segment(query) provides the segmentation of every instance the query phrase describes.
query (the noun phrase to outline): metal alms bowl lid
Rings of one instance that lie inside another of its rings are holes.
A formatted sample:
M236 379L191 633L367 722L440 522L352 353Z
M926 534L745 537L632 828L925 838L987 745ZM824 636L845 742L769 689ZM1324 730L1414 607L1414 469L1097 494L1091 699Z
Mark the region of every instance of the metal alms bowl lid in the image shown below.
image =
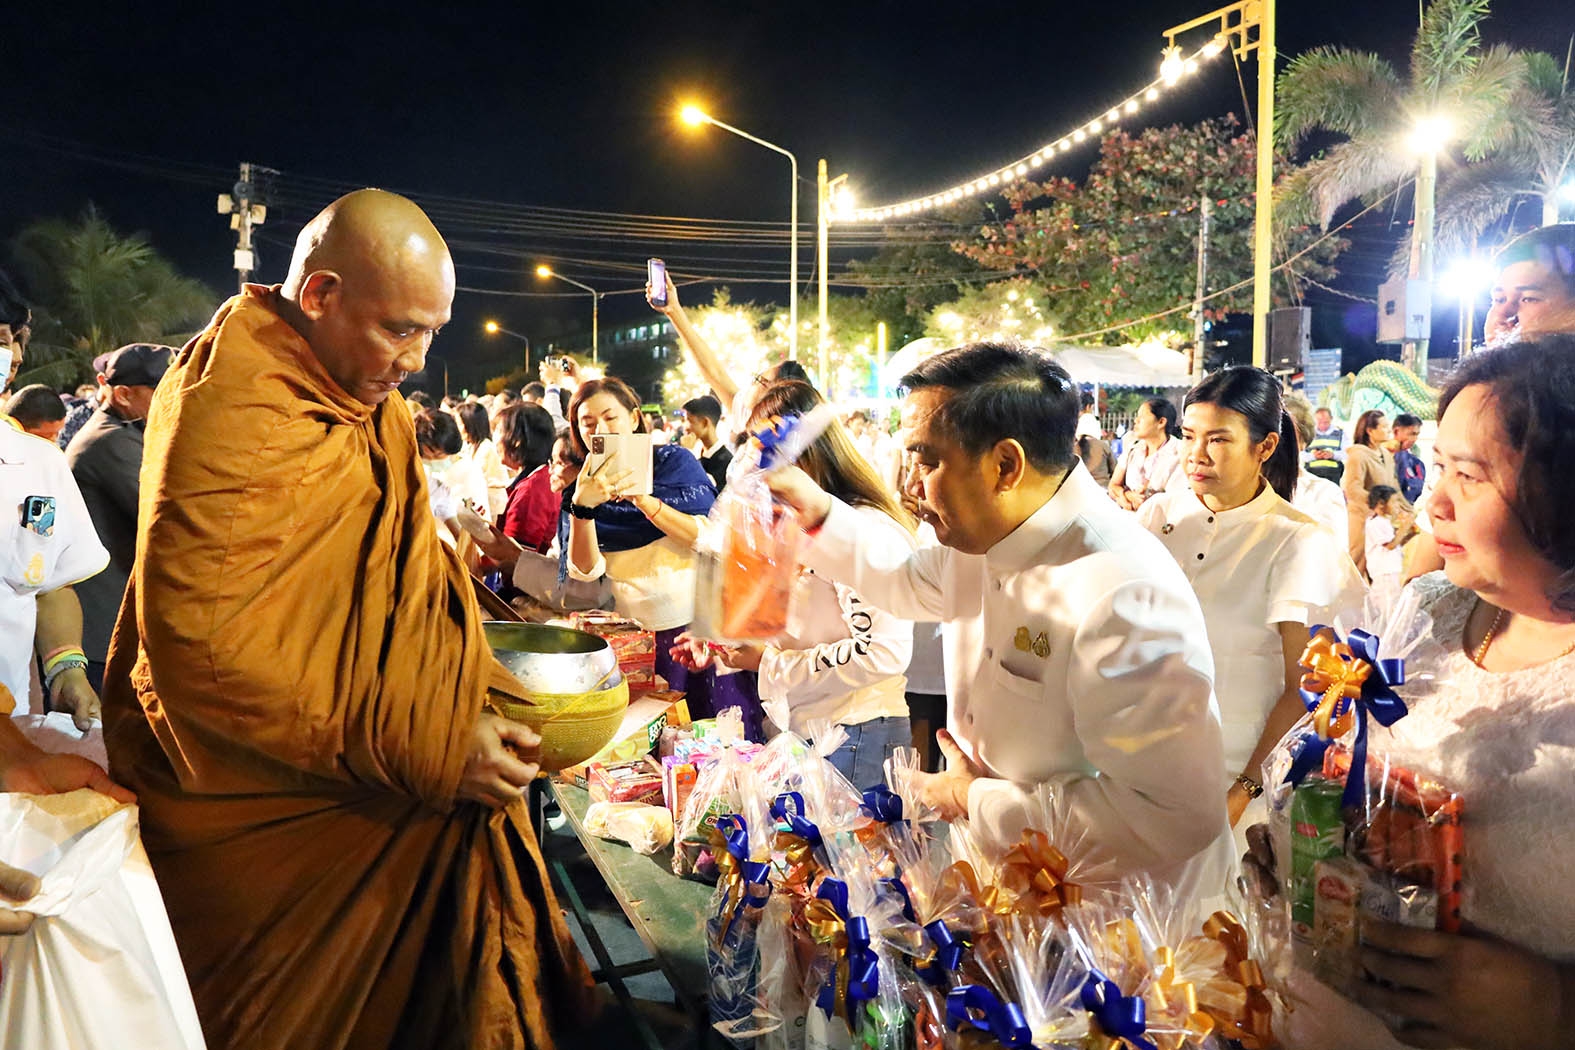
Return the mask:
M604 639L584 631L547 625L488 620L483 625L488 643L496 657L531 693L552 694L583 693L608 680L617 667L616 654Z

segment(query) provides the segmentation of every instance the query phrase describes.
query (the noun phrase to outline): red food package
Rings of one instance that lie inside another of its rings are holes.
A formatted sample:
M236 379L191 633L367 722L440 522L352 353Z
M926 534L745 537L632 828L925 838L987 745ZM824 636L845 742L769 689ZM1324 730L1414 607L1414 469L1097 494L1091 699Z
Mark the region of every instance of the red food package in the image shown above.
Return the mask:
M663 789L661 773L645 759L610 765L592 763L588 769L587 782L589 793L593 801L634 802L655 805L663 805Z
M1361 812L1348 813L1347 822L1352 834L1348 851L1380 871L1433 889L1438 895L1437 928L1449 932L1459 932L1464 852L1461 796L1434 780L1392 763L1370 752L1366 780L1366 803ZM1350 772L1351 752L1343 746L1331 746L1324 756L1324 776L1344 781Z

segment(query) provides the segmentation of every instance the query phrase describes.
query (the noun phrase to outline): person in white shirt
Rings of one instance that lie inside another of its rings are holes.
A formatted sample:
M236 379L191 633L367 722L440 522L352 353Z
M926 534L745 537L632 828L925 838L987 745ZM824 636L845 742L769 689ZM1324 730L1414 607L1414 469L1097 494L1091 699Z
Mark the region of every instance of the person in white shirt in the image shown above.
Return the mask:
M807 565L899 617L945 622L948 728L939 738L949 769L920 778L921 798L948 820L965 815L978 836L1001 847L1016 840L1030 819L1030 805L1050 794L1065 825L1055 830L1077 844L1091 882L1144 870L1190 896L1218 892L1233 862L1219 778L1223 755L1212 685L1213 663L1196 596L1157 540L1108 499L1071 452L1079 400L1069 375L1042 350L979 342L938 354L904 378L903 433L915 460L908 486L943 547L910 552L871 533L858 513L790 466L768 478L777 496L795 509L815 536L802 556Z
M512 478L492 438L491 421L486 408L480 402L466 402L457 407L456 414L461 426L463 446L459 456L461 461L467 463L484 479L488 492L485 508L477 506L477 513L488 520L493 520L503 513L508 501L508 487Z
M1139 408L1132 427L1126 435L1125 446L1108 486L1109 493L1119 506L1135 510L1156 493L1165 491L1177 473L1181 457L1180 442L1174 437L1176 414L1174 406L1165 398L1156 397L1146 400Z
M86 676L88 661L82 649L82 610L72 585L97 574L109 564L109 553L99 538L64 453L51 442L23 432L6 422L0 423L0 563L0 684L14 699L16 716L30 713L30 673L34 655L43 663L42 689L54 708L71 712L79 729L87 729L99 715L99 701Z
M1163 543L1192 584L1200 602L1214 654L1215 688L1223 727L1224 763L1217 775L1234 826L1261 791L1261 761L1304 711L1298 688L1309 625L1319 622L1328 609L1341 610L1361 600L1362 586L1349 559L1329 531L1288 503L1298 470L1295 426L1283 407L1279 382L1268 371L1241 365L1215 372L1187 394L1182 421L1186 486L1163 493L1144 503L1137 520Z
M848 737L827 759L860 790L884 783L883 766L897 748L913 746L904 675L912 653L913 625L868 603L854 588L803 567L788 630L766 644L748 643L717 650L690 649L692 659L707 651L725 667L758 672L758 694L765 713L777 727L808 737L808 727L819 720L844 727ZM894 551L915 551L915 522L882 484L841 425L835 421L799 456L798 465L815 483L853 508L870 540ZM791 380L771 384L756 404L751 430L770 425L773 419L810 413L825 401L807 382Z
M1398 589L1403 572L1403 545L1415 532L1415 519L1396 488L1379 484L1369 491L1368 501L1370 514L1365 524L1364 537L1367 570L1374 587L1386 586Z
M1310 516L1329 529L1342 546L1347 546L1349 526L1345 493L1339 484L1309 472L1304 455L1298 457L1298 474L1291 502L1293 506ZM1314 413L1309 402L1297 393L1284 397L1285 411L1291 416L1295 425L1299 450L1304 454L1314 432Z
M422 410L416 414L414 421L418 447L427 476L429 500L435 517L447 528L449 543L456 543L464 532L458 524L459 510L467 504L472 512L485 516L490 506L488 486L476 463L460 457L463 446L457 419L450 413L440 410Z
M733 459L732 452L718 430L721 420L721 405L714 396L702 395L686 402L683 407L687 429L697 443L697 447L691 450L696 455L719 493L725 486L729 467Z
M1081 411L1078 418L1074 434L1075 438L1089 437L1099 439L1103 436L1101 424L1095 410L1096 406L1094 394L1085 393L1080 396Z

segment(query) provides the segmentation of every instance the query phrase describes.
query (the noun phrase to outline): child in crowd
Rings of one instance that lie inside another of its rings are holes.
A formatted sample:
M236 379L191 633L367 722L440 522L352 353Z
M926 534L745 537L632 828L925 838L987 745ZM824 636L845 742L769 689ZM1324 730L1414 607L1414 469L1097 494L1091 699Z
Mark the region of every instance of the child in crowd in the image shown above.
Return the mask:
M1365 550L1367 571L1374 586L1387 579L1398 586L1403 570L1403 545L1415 532L1414 519L1395 487L1387 485L1377 485L1370 490L1368 498L1370 513L1365 525Z

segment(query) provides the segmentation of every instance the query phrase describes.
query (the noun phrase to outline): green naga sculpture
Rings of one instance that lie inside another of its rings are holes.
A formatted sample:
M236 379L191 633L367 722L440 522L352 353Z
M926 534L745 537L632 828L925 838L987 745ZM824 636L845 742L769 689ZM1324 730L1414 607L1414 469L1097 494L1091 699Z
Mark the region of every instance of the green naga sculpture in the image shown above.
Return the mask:
M1391 420L1400 413L1410 413L1425 421L1435 419L1439 390L1426 384L1413 372L1396 361L1380 360L1370 364L1354 375L1347 373L1320 393L1319 404L1330 409L1336 419L1349 422L1370 410L1380 410Z

